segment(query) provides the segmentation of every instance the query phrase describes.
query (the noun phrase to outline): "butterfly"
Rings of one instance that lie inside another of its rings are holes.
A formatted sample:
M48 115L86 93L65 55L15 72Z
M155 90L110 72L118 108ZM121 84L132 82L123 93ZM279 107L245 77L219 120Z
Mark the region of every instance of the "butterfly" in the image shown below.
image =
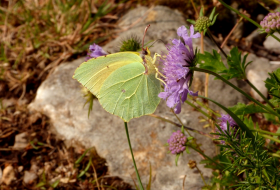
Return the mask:
M133 118L137 118L141 116L154 113L160 101L158 95L161 91L160 79L157 77L158 71L157 67L155 66L157 54L156 53L153 59L148 48L143 49L141 53L137 52L121 52L93 58L83 63L75 70L73 78L80 82L85 87L94 95L98 98L99 102L106 111L112 114L119 116L123 121L127 122Z

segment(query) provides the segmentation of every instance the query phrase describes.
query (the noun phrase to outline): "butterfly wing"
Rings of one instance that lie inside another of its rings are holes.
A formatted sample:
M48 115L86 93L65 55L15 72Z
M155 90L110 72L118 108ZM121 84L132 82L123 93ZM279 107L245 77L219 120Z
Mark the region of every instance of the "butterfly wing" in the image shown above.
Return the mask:
M139 53L129 52L121 52L119 53L111 54L104 56L103 56L97 58L93 58L83 63L75 70L73 78L77 80L93 94L99 99L99 95L100 89L106 79L116 70L121 67L131 63L134 62L142 62L142 60L140 56L139 58Z
M140 57L138 53L130 52L123 52L119 53L116 53L90 60L81 64L80 68L77 68L73 77L77 80L99 99L99 101L103 108L110 113L118 116L128 123L130 119L153 113L156 109L160 101L158 94L161 92L160 81L156 79L154 70L152 69L151 62L152 58L146 56L146 62L150 65L148 68L150 72L145 75L145 69L142 58Z
M145 70L143 64L138 62L134 62L124 66L118 69L109 76L105 81L100 91L100 96L99 100L104 109L111 113L120 117L125 121L128 122L130 119L139 117L144 115L151 114L155 111L160 101L159 94L161 89L159 80L156 79L154 74L144 74Z

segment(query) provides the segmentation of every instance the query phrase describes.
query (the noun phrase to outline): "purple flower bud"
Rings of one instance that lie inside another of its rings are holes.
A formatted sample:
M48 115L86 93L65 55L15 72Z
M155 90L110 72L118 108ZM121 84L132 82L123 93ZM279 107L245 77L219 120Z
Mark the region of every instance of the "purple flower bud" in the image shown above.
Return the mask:
M217 119L221 120L220 121L219 125L222 131L227 131L227 126L228 124L230 128L234 128L236 132L237 123L236 125L236 123L230 115L226 114L222 114L222 117ZM222 141L221 141L223 145L226 142Z
M221 120L220 121L220 122L219 126L221 127L221 129L225 131L226 129L227 131L227 124L228 122L230 127L237 126L236 122L235 122L231 116L227 114L222 114L222 117L217 119Z
M268 28L264 30L266 31L265 32L269 33L270 31L270 29Z
M175 132L174 132L167 141L169 145L169 150L170 150L172 154L178 154L183 152L186 148L186 146L185 145L187 141L187 137L179 130Z
M95 58L101 56L109 54L106 52L99 46L94 43L93 45L90 45L89 49L89 53L87 54L86 61L92 58Z

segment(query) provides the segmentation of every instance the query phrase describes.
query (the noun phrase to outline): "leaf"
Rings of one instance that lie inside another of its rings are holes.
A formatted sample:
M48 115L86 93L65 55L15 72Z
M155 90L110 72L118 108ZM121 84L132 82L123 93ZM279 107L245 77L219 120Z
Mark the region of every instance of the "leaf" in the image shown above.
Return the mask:
M245 68L248 67L246 66L252 62L247 63L247 65L245 65L248 54L244 56L244 58L242 62L241 56L241 52L239 52L237 47L234 47L230 52L230 54L227 59L228 67L229 65L228 77L229 77L228 79L234 78L241 79L246 79Z
M220 54L215 50L213 50L213 55L210 53L206 51L205 52L204 54L199 53L198 56L198 63L200 64L200 68L206 69L217 73L227 73L227 69L222 61Z
M229 68L227 69L221 59L221 57L217 52L216 50L213 50L213 55L207 52L204 53L206 54L199 54L198 63L200 64L200 68L206 69L214 72L217 73L221 74L222 77L228 80L233 78L242 79L246 79L245 69L251 62L246 63L246 61L248 54L244 56L243 60L242 62L241 53L237 51L239 50L237 49L239 48L235 47L230 51L230 55L227 57L227 61Z
M237 105L227 108L237 115L243 115L257 113L266 113L268 112L261 107L257 105L253 104L246 105L242 103L238 103Z
M150 170L149 177L149 181L146 188L147 190L151 190L151 186L152 176L152 171L151 162L150 165Z
M265 82L265 85L269 92L271 94L279 99L280 95L280 68L277 69L277 70L271 73L267 73L270 75L270 78L267 78Z

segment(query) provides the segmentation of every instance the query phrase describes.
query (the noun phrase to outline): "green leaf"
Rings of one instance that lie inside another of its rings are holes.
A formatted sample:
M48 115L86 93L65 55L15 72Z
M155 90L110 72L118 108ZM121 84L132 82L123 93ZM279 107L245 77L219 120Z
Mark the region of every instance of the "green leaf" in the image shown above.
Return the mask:
M201 18L203 15L203 7L201 7L199 15Z
M88 148L78 159L75 163L75 165L79 164L83 159L87 153L91 148Z
M228 57L227 62L229 66L228 77L229 77L228 79L234 78L241 79L246 79L245 68L245 64L247 56L247 54L244 58L242 62L241 56L241 52L239 52L237 47L235 47L230 51L230 55ZM247 66L249 64L248 62Z
M205 52L204 54L199 53L198 56L198 63L200 64L200 68L206 69L212 71L216 73L227 73L227 69L222 61L220 54L215 50L213 50L213 55L210 53L206 51Z
M212 10L211 15L210 13L209 19L212 20L214 16L216 8L215 6Z
M187 19L187 21L194 25L195 24L195 20L189 19Z
M254 127L254 123L251 117L247 118L246 116L243 120L243 121L248 128L253 129ZM258 125L258 123L255 124Z
M279 99L280 93L280 68L277 69L277 70L272 73L269 73L270 77L271 78L267 78L265 82L265 85L269 92L269 93L273 95Z
M193 137L189 136L191 137L187 137L187 140L190 141L195 138Z
M175 159L175 163L177 167L177 163L180 156L180 154L177 154Z
M238 103L237 105L227 108L237 115L243 115L257 113L266 113L268 112L261 107L257 105L253 104L246 105L242 103Z
M184 131L184 126L181 127L181 131L184 135L185 134Z
M188 147L186 147L186 150L185 150L187 154L190 154L190 152Z
M56 180L53 184L49 185L54 188L56 188L58 185L60 181L60 179Z

